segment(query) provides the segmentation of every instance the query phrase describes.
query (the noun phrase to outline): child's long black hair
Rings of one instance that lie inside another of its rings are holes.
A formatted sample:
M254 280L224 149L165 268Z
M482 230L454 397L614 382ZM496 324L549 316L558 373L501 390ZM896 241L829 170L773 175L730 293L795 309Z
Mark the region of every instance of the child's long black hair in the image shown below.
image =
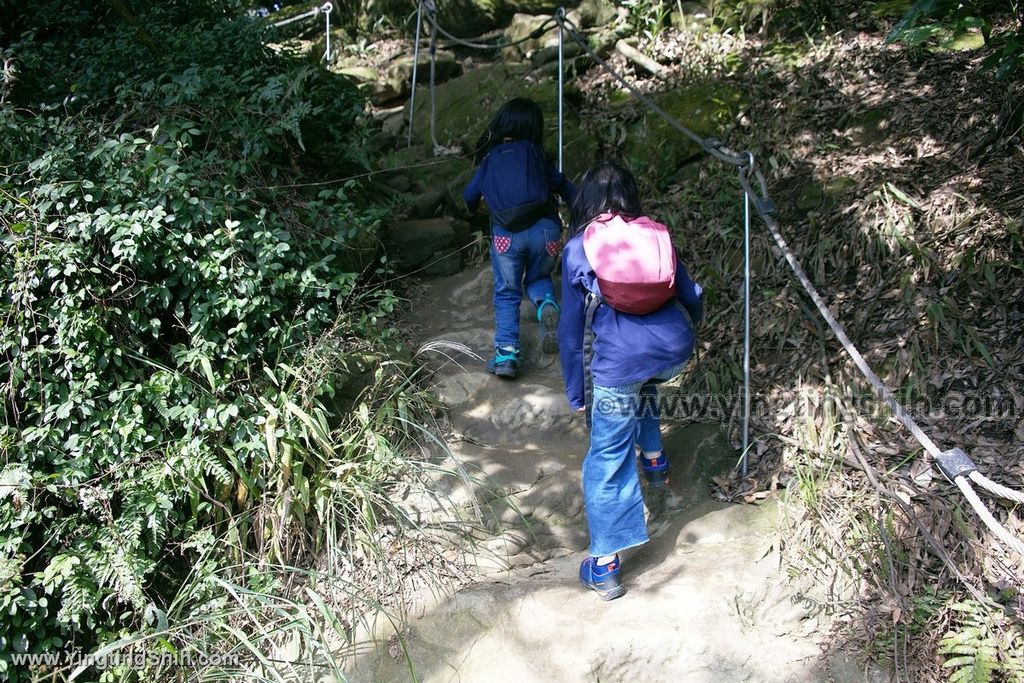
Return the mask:
M478 165L493 147L506 141L527 140L532 141L543 150L543 115L541 109L534 101L524 98L514 98L501 107L479 139L475 154L475 161Z
M632 218L642 215L642 211L637 184L631 172L624 166L614 161L603 161L590 169L585 173L578 188L577 194L571 208L570 219L570 234L574 235L580 232L595 218L603 213L613 213Z

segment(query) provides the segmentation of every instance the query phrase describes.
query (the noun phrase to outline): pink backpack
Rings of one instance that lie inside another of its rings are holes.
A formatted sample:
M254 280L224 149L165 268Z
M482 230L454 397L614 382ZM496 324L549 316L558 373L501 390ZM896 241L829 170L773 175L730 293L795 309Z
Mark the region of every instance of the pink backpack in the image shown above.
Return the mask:
M663 225L643 216L628 220L618 215L602 214L589 224L583 234L584 252L596 275L603 300L617 311L634 314L646 314L659 309L676 294L675 287L676 257L668 229Z

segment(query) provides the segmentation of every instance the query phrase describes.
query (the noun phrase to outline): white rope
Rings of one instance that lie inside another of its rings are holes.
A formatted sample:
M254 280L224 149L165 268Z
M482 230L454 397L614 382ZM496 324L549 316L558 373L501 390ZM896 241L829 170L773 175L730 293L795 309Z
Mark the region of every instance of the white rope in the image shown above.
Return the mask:
M274 23L271 25L276 28L285 26L294 22L311 17L314 17L318 15L320 11L319 6L302 13Z
M710 155L740 169L740 182L747 196L753 198L756 209L796 277L847 353L875 391L890 408L895 416L934 459L944 454L917 423L868 364L822 298L782 236L779 226L773 215L775 208L768 195L766 179L760 169L754 166L752 155L749 161L733 153L716 141L704 138L689 129L641 93L597 54L581 36L575 26L561 14L556 14L555 18L561 28L606 71L646 106L686 136L698 144ZM989 529L1011 549L1024 557L1024 542L1010 534L995 518L979 499L964 476L957 476L954 482ZM995 493L1023 503L1016 492L984 479L984 486ZM751 175L757 180L761 193L756 193L750 184Z
M549 18L538 27L522 38L513 41L500 43L480 43L471 41L455 36L439 25L434 16L431 20L439 32L443 36L453 43L472 49L493 51L515 46L530 40L538 39L545 33L550 30L556 25L554 17Z
M603 69L646 106L660 116L668 123L703 148L705 152L717 159L741 168L746 164L745 158L731 153L724 149L722 145L716 141L703 138L685 126L638 90L604 60L597 53L580 33L578 28L571 20L556 15L555 19L558 23L579 46Z
M807 276L802 266L785 241L773 216L764 213L759 209L762 219L797 279L811 299L847 353L872 387L892 410L894 415L934 458L943 453L897 400L885 384L871 368L853 343ZM747 192L756 197L746 174L741 174L741 183ZM760 170L755 171L760 175Z
M977 495L965 477L959 475L954 482L979 517L990 531L1009 547L1024 558L1024 542L1012 535L1004 526L999 523Z
M328 2L322 5L316 6L305 12L271 24L274 28L282 27L304 19L317 16L323 12L331 12L333 8L332 3Z
M993 494L1020 504L1024 504L1024 493L1007 487L993 481L975 469L969 475L972 481L984 489Z

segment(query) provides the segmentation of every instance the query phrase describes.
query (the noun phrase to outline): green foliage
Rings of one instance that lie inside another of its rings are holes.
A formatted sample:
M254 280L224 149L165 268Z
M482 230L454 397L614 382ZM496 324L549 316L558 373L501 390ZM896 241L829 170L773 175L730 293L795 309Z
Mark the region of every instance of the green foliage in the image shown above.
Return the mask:
M991 0L978 0L971 2L963 2L959 0L918 0L893 28L887 38L888 43L898 42L914 47L942 40L947 44L954 44L958 40L972 33L981 34L988 53L982 64L983 69L994 69L997 78L1003 78L1014 72L1024 59L1024 24L1018 14L1012 23L1008 21L1008 3Z
M359 170L369 132L361 115L362 102L346 83L304 61L267 50L262 26L230 2L137 4L134 24L100 3L42 2L11 19L21 36L10 48L19 76L0 112L0 384L3 388L0 454L0 677L25 681L27 673L9 666L11 653L85 649L160 625L190 566L201 559L222 576L254 555L280 564L323 547L343 513L360 501L364 517L381 503L366 491L391 477L412 409L403 369L376 360L383 355L379 319L394 307L393 295L373 288L371 278L384 271L376 249L381 210L369 207L352 181L304 191L303 176ZM367 399L335 392L358 371L390 392ZM351 420L333 417L343 407L355 410Z
M813 0L802 2L793 2L789 0L712 0L709 5L715 25L725 29L753 31L765 31L784 35L809 33L821 30L832 22L845 14L842 4L823 0Z
M1019 629L1007 623L1007 619L1000 613L994 612L972 599L951 605L951 609L962 615L962 622L956 630L948 632L940 641L939 651L946 659L942 667L950 670L949 680L953 683L985 683L996 680L1024 681L1024 646Z
M635 34L643 36L649 41L648 50L654 50L654 43L668 25L671 12L671 7L669 3L658 0L623 0L622 5L630 9L630 24Z

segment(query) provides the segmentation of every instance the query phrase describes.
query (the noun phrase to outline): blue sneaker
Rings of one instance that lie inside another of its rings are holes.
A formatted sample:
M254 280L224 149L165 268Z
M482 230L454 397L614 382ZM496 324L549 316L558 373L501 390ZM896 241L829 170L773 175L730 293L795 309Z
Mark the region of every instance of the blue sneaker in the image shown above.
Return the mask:
M512 349L498 348L493 359L488 362L486 368L488 372L502 378L510 379L514 379L516 376L518 360L518 350Z
M549 355L558 354L557 328L559 320L560 309L557 303L549 296L539 303L537 309L537 318L540 325L540 345L543 353Z
M669 480L669 463L666 454L663 452L658 458L652 460L640 455L642 467L646 478L651 488L658 489L668 489Z
M602 600L608 601L620 597L626 593L626 588L622 584L620 578L620 562L617 554L615 559L607 565L601 566L597 565L595 557L588 557L581 563L579 574L581 584L586 588L593 590L599 594Z

